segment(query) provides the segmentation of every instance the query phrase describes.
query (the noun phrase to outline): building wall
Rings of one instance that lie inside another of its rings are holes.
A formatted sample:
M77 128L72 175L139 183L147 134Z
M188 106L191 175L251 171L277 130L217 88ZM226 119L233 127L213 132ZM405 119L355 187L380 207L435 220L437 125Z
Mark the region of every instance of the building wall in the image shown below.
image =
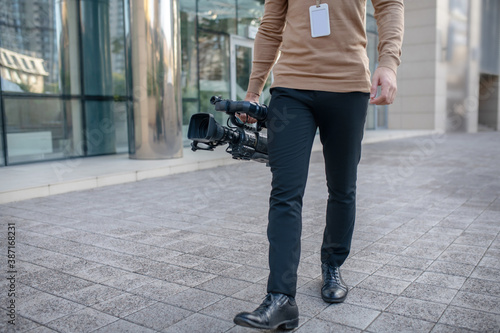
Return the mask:
M445 95L445 89L441 82L445 74L441 65L439 66L441 56L440 47L441 39L438 16L442 6L443 0L422 0L405 2L405 33L403 45L402 63L398 71L398 95L394 103L389 110L388 128L393 129L434 129L437 124L441 126L442 119L436 116L436 111L443 107L443 102L441 96Z
M479 117L479 109L482 104L490 108L497 100L486 103L480 100L482 95L480 90L481 52L484 47L481 43L482 29L482 4L486 1L464 0L424 0L405 2L405 33L402 60L398 75L398 95L389 112L389 129L426 129L451 132L477 132L479 122L487 116ZM491 113L499 113L497 109L487 111ZM499 12L492 16L498 20Z

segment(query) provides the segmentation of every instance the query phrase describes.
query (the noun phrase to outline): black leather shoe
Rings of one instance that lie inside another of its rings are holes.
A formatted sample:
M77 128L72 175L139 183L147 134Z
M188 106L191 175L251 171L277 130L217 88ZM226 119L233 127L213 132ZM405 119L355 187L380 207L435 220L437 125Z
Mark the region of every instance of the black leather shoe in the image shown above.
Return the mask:
M339 303L344 301L347 296L348 290L347 286L342 279L340 273L339 267L332 266L328 263L322 263L322 273L323 283L321 291L322 298L325 302L332 303Z
M277 293L269 293L265 298L261 305L257 309L250 313L244 312L237 314L234 319L234 323L238 325L253 328L274 330L279 328L281 329L290 330L298 327L299 317L298 308L295 299L286 295Z

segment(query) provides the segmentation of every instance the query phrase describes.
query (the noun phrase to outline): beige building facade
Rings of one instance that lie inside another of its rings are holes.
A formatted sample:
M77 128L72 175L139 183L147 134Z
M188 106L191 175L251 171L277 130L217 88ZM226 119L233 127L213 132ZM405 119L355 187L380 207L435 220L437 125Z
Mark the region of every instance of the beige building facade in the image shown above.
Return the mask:
M426 129L447 132L476 132L480 130L500 130L498 77L499 73L500 3L496 0L420 0L418 1L405 1L405 37L403 47L402 63L398 72L398 96L394 104L389 108L388 129Z

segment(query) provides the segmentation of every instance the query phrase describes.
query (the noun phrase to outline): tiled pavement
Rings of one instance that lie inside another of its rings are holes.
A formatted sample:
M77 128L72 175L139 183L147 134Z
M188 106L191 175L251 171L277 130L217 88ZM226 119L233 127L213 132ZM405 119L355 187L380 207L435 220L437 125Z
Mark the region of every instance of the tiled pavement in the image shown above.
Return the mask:
M251 162L120 185L0 205L2 268L1 296L2 306L0 331L10 331L6 309L10 299L15 299L17 332L251 332L233 324L232 319L237 312L255 308L264 296L267 267L266 222L270 175L265 165ZM343 268L344 279L352 287L345 304L328 305L319 298L320 279L319 250L324 220L326 194L321 154L313 153L305 200L301 266L297 299L301 316L299 332L499 332L500 326L500 132L474 134L448 134L398 140L365 145L359 171L358 192L358 211L352 253ZM15 226L15 281L12 286L6 278L8 222ZM15 286L15 296L8 298L8 290Z

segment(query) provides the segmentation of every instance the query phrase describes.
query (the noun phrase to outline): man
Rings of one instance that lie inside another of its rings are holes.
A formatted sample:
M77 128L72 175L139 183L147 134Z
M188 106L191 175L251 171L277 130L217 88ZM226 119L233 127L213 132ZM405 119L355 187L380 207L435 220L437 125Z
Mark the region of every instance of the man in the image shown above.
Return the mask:
M372 0L379 33L379 63L370 84L369 62L366 51L365 14L367 0L266 0L264 14L255 42L255 55L246 100L256 103L273 64L274 80L271 91L272 95L267 122L269 162L273 174L268 227L270 273L267 286L267 296L256 311L239 313L233 320L238 325L263 329L292 329L298 326L298 309L295 299L300 250L302 200L306 183L311 150L316 131L319 127L324 156L328 193L326 224L321 248L322 280L321 296L325 302L333 303L344 302L349 289L341 278L340 267L349 254L354 224L357 168L361 154L361 144L368 103L380 105L392 104L396 94L396 71L400 61L403 27L403 0ZM252 123L256 120L240 114L242 120ZM376 97L379 85L382 92Z

